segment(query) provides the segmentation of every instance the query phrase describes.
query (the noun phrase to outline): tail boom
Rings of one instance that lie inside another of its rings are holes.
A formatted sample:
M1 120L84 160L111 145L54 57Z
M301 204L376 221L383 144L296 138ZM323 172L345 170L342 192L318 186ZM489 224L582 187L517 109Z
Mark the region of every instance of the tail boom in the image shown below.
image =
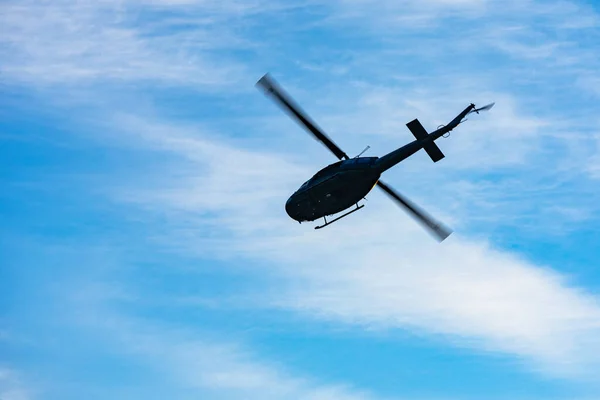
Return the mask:
M458 126L467 115L476 108L474 104L471 104L466 108L455 118L447 125L433 132L428 134L420 122L416 119L406 124L415 137L416 140L379 158L375 164L375 168L381 173L399 163L412 155L421 149L424 149L433 161L436 162L442 159L444 155L434 141L438 139Z
M475 104L471 104L466 108L455 118L451 122L428 135L434 140L439 138L447 133L451 131L458 126L467 115L475 109Z

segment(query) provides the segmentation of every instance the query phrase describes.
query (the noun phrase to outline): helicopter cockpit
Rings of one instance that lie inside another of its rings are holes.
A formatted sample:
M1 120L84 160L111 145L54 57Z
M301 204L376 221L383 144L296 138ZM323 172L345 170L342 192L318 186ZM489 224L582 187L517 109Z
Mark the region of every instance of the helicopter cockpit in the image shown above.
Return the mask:
M307 187L311 184L316 182L318 180L326 176L333 170L337 169L344 161L339 161L325 167L319 171L312 177L309 180L302 184L299 190L305 189Z

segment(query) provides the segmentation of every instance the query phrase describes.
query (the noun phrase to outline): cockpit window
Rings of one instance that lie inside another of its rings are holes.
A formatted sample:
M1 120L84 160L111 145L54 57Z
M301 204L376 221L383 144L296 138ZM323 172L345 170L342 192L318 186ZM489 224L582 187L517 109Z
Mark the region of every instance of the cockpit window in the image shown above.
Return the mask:
M343 161L339 161L324 168L315 174L313 178L311 179L317 179L325 175L330 171L333 169L337 168L342 162Z

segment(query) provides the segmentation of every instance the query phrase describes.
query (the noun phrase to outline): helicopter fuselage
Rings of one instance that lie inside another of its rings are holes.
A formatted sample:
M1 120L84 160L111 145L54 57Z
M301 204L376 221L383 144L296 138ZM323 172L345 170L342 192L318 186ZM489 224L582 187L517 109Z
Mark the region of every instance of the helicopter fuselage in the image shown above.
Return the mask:
M288 215L297 222L311 221L341 212L356 204L367 195L376 184L381 174L380 169L375 167L378 157L359 157L334 163L322 169L300 187L286 202L285 209Z
M465 120L466 115L492 109L494 102L478 108L472 103L446 125L441 125L431 133L426 130L417 118L405 124L416 139L380 157L360 157L369 147L352 159L335 143L318 126L269 75L265 74L256 84L306 130L325 146L340 160L322 169L298 189L286 202L285 209L290 217L298 222L311 221L324 217L324 225L314 227L320 229L364 207L358 204L376 185L426 227L441 241L445 239L451 232L407 199L379 179L382 173L423 149L434 163L446 157L434 141L445 136ZM328 221L326 217L348 209L356 204L356 208Z

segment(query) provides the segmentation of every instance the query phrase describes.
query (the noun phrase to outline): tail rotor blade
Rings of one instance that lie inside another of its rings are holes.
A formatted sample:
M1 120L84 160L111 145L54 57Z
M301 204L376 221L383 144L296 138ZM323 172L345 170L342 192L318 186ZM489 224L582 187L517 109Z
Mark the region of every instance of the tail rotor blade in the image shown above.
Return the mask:
M430 231L438 240L440 242L446 239L452 232L451 230L436 220L406 198L398 193L386 184L381 181L378 181L377 185L387 194L407 210L413 217Z
M469 113L474 113L472 112L478 113L481 111L486 111L492 108L495 104L495 102L489 104L479 108L476 108L470 111Z

